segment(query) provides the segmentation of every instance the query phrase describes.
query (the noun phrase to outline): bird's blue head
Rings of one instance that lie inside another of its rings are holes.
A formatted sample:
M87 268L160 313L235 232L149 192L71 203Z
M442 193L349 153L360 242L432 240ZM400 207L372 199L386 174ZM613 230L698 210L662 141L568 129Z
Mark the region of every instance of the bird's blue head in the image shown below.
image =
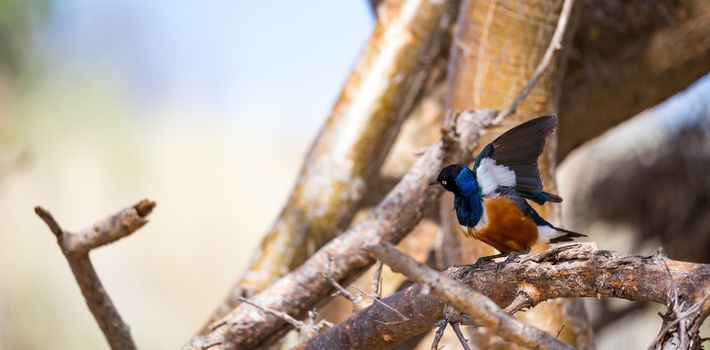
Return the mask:
M458 195L479 193L480 189L474 172L469 169L465 166L458 164L453 164L443 168L436 179L430 183L431 185L440 184L448 191Z

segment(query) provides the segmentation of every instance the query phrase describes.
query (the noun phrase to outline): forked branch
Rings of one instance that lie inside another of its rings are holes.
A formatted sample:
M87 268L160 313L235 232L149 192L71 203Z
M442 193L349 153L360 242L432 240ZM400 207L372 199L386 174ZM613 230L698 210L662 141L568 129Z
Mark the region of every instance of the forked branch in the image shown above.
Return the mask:
M507 306L517 300L511 311L518 309L522 305L531 307L546 300L577 297L603 297L652 302L665 305L674 298L674 291L669 288L671 275L676 284L678 296L687 301L681 317L687 314L686 321L690 340L701 341L696 331L710 312L710 300L706 299L710 289L710 265L670 260L660 254L649 257L632 256L605 250L598 250L592 242L554 247L526 259L511 262L501 266L495 264L454 266L441 273L439 279L446 278L458 281L491 299L500 306ZM299 345L298 349L337 348L366 349L378 349L390 347L412 337L428 331L440 320L444 319L446 304L440 299L425 293L427 288L434 293L438 287L425 287L414 285L381 300L390 307L398 310L409 319L404 322L390 310L378 304L374 304L312 339ZM668 329L679 325L679 320Z
M107 293L102 285L89 257L90 251L99 247L113 242L129 235L148 222L146 218L155 206L155 202L148 200L143 200L138 203L96 223L92 226L76 233L64 231L50 213L41 207L35 207L35 212L48 226L54 234L61 249L68 262L88 306L112 349L136 349L127 324L123 321Z

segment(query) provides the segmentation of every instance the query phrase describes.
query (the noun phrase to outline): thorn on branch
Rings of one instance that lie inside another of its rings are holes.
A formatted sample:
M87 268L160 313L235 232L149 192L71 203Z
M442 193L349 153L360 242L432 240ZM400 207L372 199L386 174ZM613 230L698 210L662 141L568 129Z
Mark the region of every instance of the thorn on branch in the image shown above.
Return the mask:
M309 310L307 322L304 322L296 319L286 313L269 308L243 297L239 297L240 301L248 304L264 312L280 318L293 326L301 335L301 340L305 340L311 338L320 333L321 329L334 326L332 323L326 320L322 320L318 322L315 321L317 317L316 313Z
M222 345L222 342L220 341L216 341L208 344L204 345L199 348L202 350L206 350L216 346Z
M522 290L517 293L515 299L503 310L511 315L517 312L530 307L533 306L534 302L530 296L526 291Z
M657 348L666 337L670 335L676 325L680 324L682 325L686 319L693 317L702 312L704 303L710 298L710 292L701 299L686 310L682 312L678 312L681 308L676 306L672 309L669 309L667 314L662 316L664 323L668 322L662 329L648 348L650 350ZM681 341L681 346L683 343L683 334L680 334L681 331L684 331L686 339L685 348L688 348L687 332L683 326L683 330L680 326L678 330Z
M379 299L381 296L381 288L382 276L383 264L379 259L375 265L375 268L373 277L372 288L371 292L375 299Z
M351 301L354 312L361 309L365 307L364 303L364 299L359 295L354 294L349 291L334 279L330 273L322 273L321 275L330 283L336 288L336 295L341 295Z
M140 217L145 217L150 214L156 205L157 204L153 201L146 199L144 199L140 201L140 202L133 206L133 207L136 211Z
M57 239L61 239L63 235L63 231L57 222L49 212L40 206L36 206L34 209L35 213L45 222L51 231L57 238Z
M566 322L565 324L564 322L556 334L556 338L559 339L560 335L565 327L566 326Z

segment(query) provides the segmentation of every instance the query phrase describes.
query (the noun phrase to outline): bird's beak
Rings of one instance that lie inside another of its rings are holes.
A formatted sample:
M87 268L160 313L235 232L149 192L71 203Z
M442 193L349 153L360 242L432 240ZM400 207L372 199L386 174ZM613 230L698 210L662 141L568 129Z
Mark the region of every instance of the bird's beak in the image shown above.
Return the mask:
M438 183L436 179L431 180L428 184L431 186L432 185L437 185Z

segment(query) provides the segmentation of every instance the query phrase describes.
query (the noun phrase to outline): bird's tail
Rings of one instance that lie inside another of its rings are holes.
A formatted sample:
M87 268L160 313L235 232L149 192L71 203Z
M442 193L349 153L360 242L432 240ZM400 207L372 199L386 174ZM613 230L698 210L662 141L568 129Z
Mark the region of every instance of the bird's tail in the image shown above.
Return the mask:
M566 234L561 236L550 239L550 243L570 242L574 240L574 238L585 237L587 237L587 235L568 230L560 228L554 227L554 229L560 232L564 232Z

